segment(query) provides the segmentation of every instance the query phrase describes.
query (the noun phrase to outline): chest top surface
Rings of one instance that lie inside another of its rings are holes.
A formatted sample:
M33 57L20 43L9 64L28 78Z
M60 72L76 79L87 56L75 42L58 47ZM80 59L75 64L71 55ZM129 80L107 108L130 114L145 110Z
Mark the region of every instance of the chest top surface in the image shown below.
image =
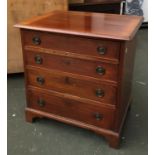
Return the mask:
M134 36L141 24L143 20L143 17L136 16L122 15L111 14L83 12L69 11L54 11L37 17L34 17L28 20L24 21L19 24L15 25L16 27L34 30L37 30L49 32L53 32L67 34L68 34L91 37L103 38L121 40L131 40Z

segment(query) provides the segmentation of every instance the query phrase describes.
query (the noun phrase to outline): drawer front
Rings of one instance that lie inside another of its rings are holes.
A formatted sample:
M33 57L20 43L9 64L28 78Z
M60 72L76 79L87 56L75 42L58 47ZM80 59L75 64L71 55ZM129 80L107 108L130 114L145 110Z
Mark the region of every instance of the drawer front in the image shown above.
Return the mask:
M92 39L81 37L68 35L58 34L43 32L33 31L27 30L23 30L24 32L24 43L25 45L29 45L37 47L46 48L55 50L62 51L87 55L109 59L117 60L119 55L120 46L120 42L116 41L107 40L99 39Z
M113 124L114 114L114 110L96 106L94 106L84 103L78 101L60 97L49 94L44 91L38 90L40 91L33 89L35 90L28 90L28 107L34 109L40 110L43 111L57 115L64 117L74 119L72 120L77 120L82 122L100 127L105 128L111 129Z
M74 77L69 74L63 74L60 72L50 72L46 70L40 69L36 69L32 68L27 70L27 75L28 85L36 86L42 88L48 89L63 93L71 94L79 97L86 98L93 100L98 101L102 104L115 104L116 102L116 87L103 84L103 82L91 82L87 80L81 80Z
M30 51L25 51L26 59L26 64L34 66L43 67L50 69L58 70L60 71L73 73L82 75L89 76L103 80L117 81L117 77L118 65L112 64L96 61L91 61L73 58L69 58L69 57L53 55L45 53Z

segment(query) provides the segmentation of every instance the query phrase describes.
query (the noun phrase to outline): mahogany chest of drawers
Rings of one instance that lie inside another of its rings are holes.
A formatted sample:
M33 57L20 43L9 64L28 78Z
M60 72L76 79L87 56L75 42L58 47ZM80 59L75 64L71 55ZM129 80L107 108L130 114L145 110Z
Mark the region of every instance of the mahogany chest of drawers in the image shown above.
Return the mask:
M131 97L132 75L135 50L135 35L143 19L142 17L134 16L118 15L94 13L62 11L55 11L44 15L33 18L16 25L21 31L21 37L22 41L25 75L27 107L26 108L26 119L28 122L32 122L34 118L39 117L40 118L45 117L53 119L80 127L88 129L104 136L108 141L111 147L117 148L119 143L120 135L124 120L130 105Z

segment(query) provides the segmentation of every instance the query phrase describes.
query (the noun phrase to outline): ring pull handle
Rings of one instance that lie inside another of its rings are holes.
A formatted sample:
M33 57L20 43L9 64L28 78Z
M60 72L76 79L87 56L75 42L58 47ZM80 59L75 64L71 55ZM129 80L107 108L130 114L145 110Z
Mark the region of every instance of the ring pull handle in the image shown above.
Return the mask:
M96 48L98 49L97 50L100 55L105 55L105 54L107 50L105 47L101 46L100 46Z
M41 85L43 85L45 81L45 79L43 77L39 76L36 78L36 81Z
M105 74L105 70L102 66L98 66L96 69L96 72L100 75L104 75Z
M32 40L33 44L38 45L42 44L41 43L41 39L40 38L35 36L35 37L32 38Z
M102 97L103 97L105 93L104 94L104 90L100 89L97 89L96 92L96 96L101 98Z

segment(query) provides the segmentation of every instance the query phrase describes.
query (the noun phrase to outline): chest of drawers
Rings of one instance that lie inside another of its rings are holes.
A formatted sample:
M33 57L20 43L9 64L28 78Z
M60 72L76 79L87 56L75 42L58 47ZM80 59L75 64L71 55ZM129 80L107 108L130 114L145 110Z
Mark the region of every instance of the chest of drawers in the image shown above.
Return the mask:
M132 75L135 50L135 35L142 21L142 17L93 13L56 11L37 17L33 18L16 25L21 31L21 36L23 52L25 75L25 81L27 105L25 112L26 112L26 119L28 122L32 122L34 118L39 117L40 118L45 117L57 120L66 123L91 130L104 136L108 141L110 146L114 148L118 147L121 131L131 100L131 93Z

